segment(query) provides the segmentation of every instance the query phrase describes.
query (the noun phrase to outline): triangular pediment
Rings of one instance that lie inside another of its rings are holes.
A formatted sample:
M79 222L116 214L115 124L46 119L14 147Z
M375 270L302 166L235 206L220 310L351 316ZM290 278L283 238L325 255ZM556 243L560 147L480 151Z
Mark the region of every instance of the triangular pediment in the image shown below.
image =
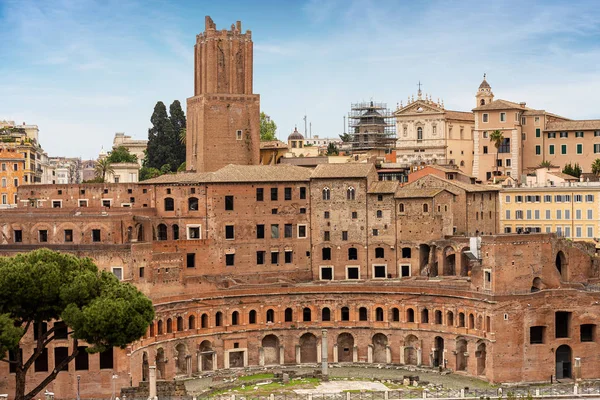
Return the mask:
M417 115L421 115L442 114L446 111L436 104L432 104L426 101L422 100L418 100L394 112L394 116Z

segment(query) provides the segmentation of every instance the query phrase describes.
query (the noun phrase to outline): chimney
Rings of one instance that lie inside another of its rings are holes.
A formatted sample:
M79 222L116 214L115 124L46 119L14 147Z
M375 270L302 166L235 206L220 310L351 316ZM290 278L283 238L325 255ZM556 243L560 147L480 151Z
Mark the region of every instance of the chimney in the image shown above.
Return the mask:
M526 102L521 102L518 104L522 107L520 108L525 108L526 104Z

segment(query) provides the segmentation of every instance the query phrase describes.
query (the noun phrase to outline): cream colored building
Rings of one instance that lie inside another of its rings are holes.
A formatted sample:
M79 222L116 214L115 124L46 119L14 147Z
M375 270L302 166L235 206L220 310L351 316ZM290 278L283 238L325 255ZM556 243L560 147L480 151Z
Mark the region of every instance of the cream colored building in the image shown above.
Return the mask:
M449 164L458 166L467 175L472 175L473 155L473 141L474 117L472 112L453 111L445 109L443 103L435 102L427 94L424 99L420 89L416 100L409 100L405 106L400 105L395 113L397 138L396 151L397 158L395 162L406 165Z
M135 183L139 181L139 175L140 165L137 163L112 163L111 166L114 172L109 174L106 178L106 182L117 183Z
M600 231L600 183L564 182L558 186L504 187L500 193L500 205L501 209L500 220L501 228L504 233L523 233L528 232L555 233L574 240L583 240L595 243L599 249Z
M125 133L117 132L113 140L113 150L121 146L127 148L131 154L136 155L138 163L141 167L145 156L145 151L147 147L148 140L144 140L132 139L132 137L124 134Z

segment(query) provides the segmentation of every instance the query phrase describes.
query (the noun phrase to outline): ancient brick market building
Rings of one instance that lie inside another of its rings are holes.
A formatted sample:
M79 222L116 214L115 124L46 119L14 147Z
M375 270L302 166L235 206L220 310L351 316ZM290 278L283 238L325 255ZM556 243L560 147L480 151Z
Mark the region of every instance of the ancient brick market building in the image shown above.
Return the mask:
M373 164L322 164L313 170L287 165L258 165L257 131L258 96L252 94L250 33L242 34L239 24L230 31L217 31L209 18L206 33L198 37L195 66L205 66L209 55L229 36L231 48L219 62L196 72L195 96L189 100L188 163L196 170L133 184L30 185L18 187L18 208L0 212L0 255L8 255L43 247L92 257L100 267L133 284L153 300L157 316L142 339L127 348L96 355L83 354L47 388L59 398L74 398L78 374L81 378L81 398L109 397L113 383L117 389L147 380L149 367L155 364L161 380L192 376L220 369L319 363L321 357L322 329L328 329L327 359L332 363L389 364L440 367L495 382L545 381L551 376L562 377L600 378L600 345L596 330L600 318L599 261L592 246L541 234L519 235L499 234L498 188L426 175L400 188L397 181L379 181ZM30 374L28 385L33 386L60 360L70 343L67 337L54 342ZM15 379L8 365L0 362L0 393L12 393ZM244 127L224 131L225 122L237 120L228 112L243 116ZM240 54L245 63L242 71L226 66ZM30 339L22 345L25 357L33 351ZM218 109L223 119L202 117Z

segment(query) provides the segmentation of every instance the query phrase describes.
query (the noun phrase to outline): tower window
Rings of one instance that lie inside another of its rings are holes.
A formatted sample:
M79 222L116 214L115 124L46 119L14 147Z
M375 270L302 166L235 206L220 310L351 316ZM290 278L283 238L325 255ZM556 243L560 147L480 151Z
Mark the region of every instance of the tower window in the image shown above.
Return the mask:
M236 139L238 140L242 140L242 130L237 130L236 133Z

